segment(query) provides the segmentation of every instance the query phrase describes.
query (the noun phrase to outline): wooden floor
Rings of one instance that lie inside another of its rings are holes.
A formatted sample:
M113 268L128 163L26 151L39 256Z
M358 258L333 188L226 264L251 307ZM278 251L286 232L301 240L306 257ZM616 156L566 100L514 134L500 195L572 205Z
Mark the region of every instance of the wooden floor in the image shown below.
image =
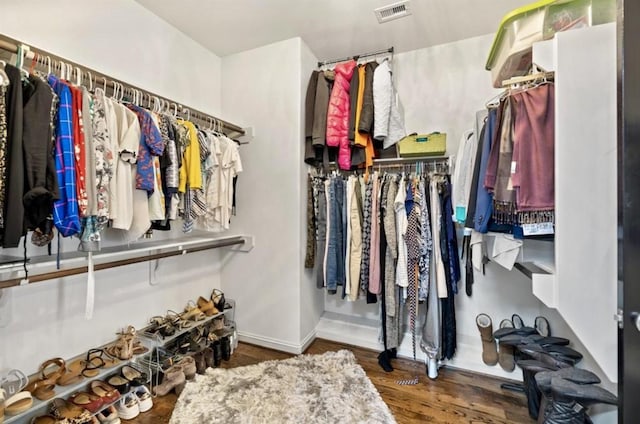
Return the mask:
M394 371L390 373L384 372L377 363L377 352L365 349L319 339L316 339L305 353L316 354L347 348L351 350L390 408L399 424L410 423L445 423L450 424L475 423L509 424L534 423L528 416L525 396L500 389L500 385L504 380L451 369L441 369L438 379L433 381L426 376L424 364L404 359L393 360ZM224 362L222 367L227 368L254 364L270 359L285 359L293 355L256 346L241 343L229 362ZM135 424L168 424L177 397L171 394L162 398L154 398L154 409L127 423ZM419 379L419 385L398 385L397 380L414 378L416 375Z

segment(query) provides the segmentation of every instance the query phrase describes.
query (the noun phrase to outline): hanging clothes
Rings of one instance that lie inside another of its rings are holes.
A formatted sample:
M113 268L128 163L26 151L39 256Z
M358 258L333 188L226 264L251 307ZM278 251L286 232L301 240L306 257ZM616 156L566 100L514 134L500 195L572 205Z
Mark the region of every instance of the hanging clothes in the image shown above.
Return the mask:
M3 248L17 247L24 232L24 207L23 203L24 185L23 129L24 125L23 110L24 102L20 70L8 64L4 67L10 83L6 94L7 116L7 138L6 153L7 164L4 218Z
M314 125L315 103L318 81L320 71L312 71L308 84L305 99L305 136L304 141L305 145L304 162L310 165L317 165L318 162L313 144L313 129Z
M57 95L59 100L56 121L55 165L59 190L59 199L55 201L53 213L54 223L60 234L66 237L79 233L81 229L78 208L76 186L76 176L73 141L72 106L72 94L68 86L51 74L47 80ZM6 199L13 204L10 199Z
M554 115L554 84L545 84L512 94L515 112L514 129L514 160L516 164L513 176L513 184L517 191L517 210L522 213L553 210L555 205L554 180ZM525 221L523 216L519 222Z
M24 107L23 112L23 149L25 169L25 181L23 201L25 209L25 226L27 230L33 230L37 228L45 232L53 207L53 202L59 198L59 192L54 159L51 153L54 148L54 123L57 104L57 97L50 86L38 77L30 76L29 81L23 88Z
M6 198L6 184L7 162L6 158L7 154L7 111L7 86L10 84L8 80L3 83L5 84L0 83L0 235L3 235Z
M336 78L331 93L328 110L326 142L327 146L339 148L337 161L339 165L340 169L347 170L351 169L351 155L348 136L349 130L350 101L349 96L350 82L356 66L356 62L352 60L351 61L340 63L335 68Z
M390 147L406 136L401 104L399 102L395 90L392 83L391 70L388 60L384 60L374 71L373 89L374 109L374 126L373 137L383 142L383 148L386 149Z

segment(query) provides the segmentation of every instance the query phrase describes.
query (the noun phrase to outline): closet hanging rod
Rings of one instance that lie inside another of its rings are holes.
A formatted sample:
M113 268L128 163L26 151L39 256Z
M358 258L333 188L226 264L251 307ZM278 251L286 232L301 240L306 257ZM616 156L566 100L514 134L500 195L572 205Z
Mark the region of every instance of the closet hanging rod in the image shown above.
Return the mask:
M118 83L126 90L137 90L152 103L154 98L165 101L178 111L192 119L197 119L205 125L215 126L217 122L223 127L223 131L232 138L244 135L245 131L242 127L200 111L149 91L117 79L43 50L25 44L0 33L0 49L12 53L18 53L20 44L30 49L25 54L26 59L33 61L35 56L37 65L43 67L51 66L59 69L60 62L73 66L74 72L76 68L80 69L84 77L91 78L97 87L104 86L114 89ZM24 66L29 66L27 61Z
M366 53L358 55L350 56L338 59L322 61L318 61L318 67L321 67L325 65L347 61L352 59L357 61L360 58L374 56L384 54L394 54L394 47L390 47L390 48L382 50Z
M232 238L220 240L202 246L186 247L166 252L159 253L113 261L97 264L93 267L96 271L160 259L170 257L183 255L187 253L191 253L223 247L238 245L244 245L246 241L244 237L232 237ZM70 268L58 270L29 276L28 280L29 284L37 283L49 280L87 273L89 268L86 266L79 266ZM19 277L0 281L0 289L18 286L22 285L23 278Z

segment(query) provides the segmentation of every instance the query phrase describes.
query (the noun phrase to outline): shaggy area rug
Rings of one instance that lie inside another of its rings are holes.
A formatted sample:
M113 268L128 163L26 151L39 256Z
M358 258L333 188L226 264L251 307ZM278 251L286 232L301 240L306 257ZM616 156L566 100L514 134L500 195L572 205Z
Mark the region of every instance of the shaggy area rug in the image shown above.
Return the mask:
M351 352L346 349L336 352L328 352L321 355L303 355L284 360L265 361L256 365L227 369L208 369L204 375L197 376L194 382L188 383L178 399L169 424L234 423L250 424L267 423L293 423L297 424L334 423L348 424L355 423L396 423L395 419L370 380Z

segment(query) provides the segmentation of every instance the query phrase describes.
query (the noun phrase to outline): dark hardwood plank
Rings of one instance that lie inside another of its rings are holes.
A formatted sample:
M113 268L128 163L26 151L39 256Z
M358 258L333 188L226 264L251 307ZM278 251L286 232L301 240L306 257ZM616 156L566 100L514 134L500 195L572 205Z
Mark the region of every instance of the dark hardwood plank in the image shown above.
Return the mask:
M316 354L343 349L351 350L392 411L398 423L407 424L428 422L439 424L460 424L465 423L482 424L530 424L535 422L528 417L524 395L502 390L499 385L506 380L459 370L442 368L437 381L430 380L425 374L425 367L422 363L404 359L393 360L394 372L386 374L377 363L377 352L362 348L320 339L316 339L304 353ZM230 368L255 364L267 360L285 359L294 355L249 344L241 343L230 360L222 363L223 368ZM177 397L171 394L162 398L155 398L152 410L128 422L134 424L168 424ZM398 385L397 380L411 379L417 376L419 380L418 385Z

